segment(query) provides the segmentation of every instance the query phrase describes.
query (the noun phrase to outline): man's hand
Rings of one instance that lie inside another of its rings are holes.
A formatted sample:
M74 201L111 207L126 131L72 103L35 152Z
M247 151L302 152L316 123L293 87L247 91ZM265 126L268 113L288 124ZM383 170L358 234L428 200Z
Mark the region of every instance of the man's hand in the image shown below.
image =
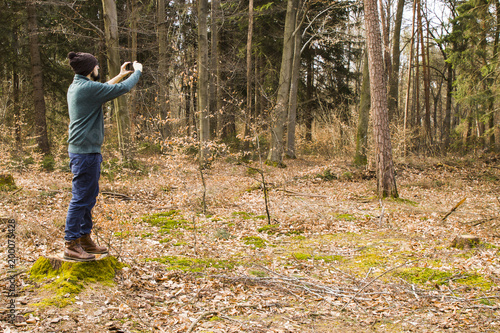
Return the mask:
M120 82L123 78L132 73L136 70L140 70L142 73L142 64L141 64L136 61L134 61L133 65L134 71L130 70L127 70L126 66L132 62L127 62L123 63L120 69L120 73L116 76L110 80L105 83L110 84L116 84Z
M119 76L124 77L128 75L129 74L133 73L133 71L129 70L127 70L126 66L132 62L126 62L121 66Z
M142 72L143 71L143 67L142 64L136 61L135 62L134 60L133 65L134 70L138 70Z

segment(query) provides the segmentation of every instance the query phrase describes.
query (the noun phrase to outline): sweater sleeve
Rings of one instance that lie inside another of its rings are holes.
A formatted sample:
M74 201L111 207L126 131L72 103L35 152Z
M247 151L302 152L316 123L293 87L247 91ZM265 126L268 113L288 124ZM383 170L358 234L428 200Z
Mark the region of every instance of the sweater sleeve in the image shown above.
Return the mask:
M102 104L106 102L116 98L130 91L137 83L141 75L141 71L137 70L132 74L125 80L117 84L111 85L106 83L102 83L94 82L92 95L98 102Z

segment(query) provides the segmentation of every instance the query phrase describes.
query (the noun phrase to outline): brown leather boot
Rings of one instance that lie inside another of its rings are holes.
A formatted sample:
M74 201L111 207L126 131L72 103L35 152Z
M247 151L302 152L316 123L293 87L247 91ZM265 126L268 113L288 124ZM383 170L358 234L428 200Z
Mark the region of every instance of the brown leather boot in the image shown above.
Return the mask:
M79 239L71 241L65 241L65 248L63 258L68 260L81 261L94 261L95 259L95 255L87 253L81 246Z
M82 246L83 250L87 252L88 253L97 254L101 254L108 253L108 249L106 247L97 245L91 238L89 233L79 238L81 246Z

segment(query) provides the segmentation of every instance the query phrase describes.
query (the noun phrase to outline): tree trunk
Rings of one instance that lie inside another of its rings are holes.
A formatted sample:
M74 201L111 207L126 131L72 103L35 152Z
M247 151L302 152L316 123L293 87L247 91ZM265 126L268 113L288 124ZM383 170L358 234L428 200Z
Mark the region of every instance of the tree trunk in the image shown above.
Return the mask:
M199 130L200 148L200 163L205 164L207 161L209 151L207 147L210 139L210 121L208 109L208 85L209 81L208 64L208 45L207 28L208 6L208 0L198 0L198 59L197 63L198 75L197 89L198 97L197 109L199 114L200 126Z
M163 139L170 135L169 121L170 119L169 113L170 109L169 104L169 99L168 76L169 65L167 41L167 25L165 11L165 0L157 0L157 10L158 14L157 18L158 44L158 55L159 59L158 64L158 77L159 93L158 100L159 106L160 126Z
M424 117L424 134L423 138L426 149L430 148L432 143L431 126L430 94L430 86L428 72L428 58L425 45L423 36L422 13L423 10L421 4L421 0L417 0L417 16L419 33L421 50L422 58L422 62L423 82L425 110Z
M21 116L20 95L20 91L19 66L18 59L13 59L12 81L12 85L13 115L13 124L15 131L15 142L17 152L22 152L22 142L21 125L22 121ZM19 54L18 34L17 29L13 33L13 47L15 54Z
M305 120L306 132L305 137L306 141L311 142L312 140L312 133L313 111L313 59L314 61L313 53L313 49L309 46L308 50L306 54L307 67L306 96L307 101L306 105Z
M403 124L403 154L406 158L407 146L407 141L406 136L408 121L412 117L409 117L410 93L411 84L412 78L412 67L414 56L413 57L414 49L414 45L415 23L416 5L416 1L414 1L413 5L412 26L411 30L410 49L410 54L408 68L407 82L407 86L405 102L404 119Z
M361 90L360 94L359 117L356 139L356 152L354 162L357 165L367 165L367 154L366 154L368 143L368 128L369 124L370 102L370 89L368 57L368 52L366 49L364 58L363 73Z
M295 136L296 128L296 123L298 90L301 62L301 57L302 35L299 29L300 15L300 11L297 9L297 14L294 41L294 50L291 80L291 84L289 102L288 122L287 131L287 155L291 158L296 158ZM300 7L300 0L298 5Z
M389 45L390 36L389 38L390 32L389 22L390 14L390 5L387 6L387 20L386 17L385 12L383 4L383 0L379 0L380 12L381 23L383 39L383 52L385 67L386 82L390 81L390 76L392 73L392 69L390 53L390 43Z
M219 111L218 104L220 103L219 98L220 91L219 86L219 67L218 63L219 57L218 50L219 52L218 41L219 37L218 34L219 8L220 4L219 0L211 0L211 55L210 62L211 62L210 69L210 95L209 110L211 117L211 124L210 126L213 137L218 137L217 127L219 115Z
M248 149L249 145L248 137L250 130L252 114L252 49L253 27L253 6L254 0L249 0L249 10L248 29L246 49L246 80L247 78L246 87L246 102L245 123L243 141L244 139L244 149Z
M29 46L31 62L31 66L33 86L33 96L35 115L35 131L37 138L38 147L43 154L46 155L50 154L50 148L48 138L46 120L46 108L44 94L42 64L40 54L38 34L38 27L36 13L35 2L31 0L27 3L28 17L29 39Z
M137 59L138 42L137 39L137 24L139 19L138 16L138 11L137 0L130 0L130 19L129 17L131 33L130 38L131 43L130 48L130 61L136 61ZM130 121L131 127L130 131L132 142L135 138L135 118L137 111L137 90L133 89L130 94L129 102L130 112Z
M102 0L105 32L105 36L108 58L107 58L109 77L112 78L119 74L121 65L120 63L119 44L118 26L117 21L117 13L115 0ZM120 153L122 161L127 162L134 158L131 156L130 137L130 116L125 96L121 96L113 100L114 111L117 127L117 133Z
M380 25L376 0L365 0L365 22L367 33L367 41L369 60L371 102L374 132L375 155L377 172L377 189L379 197L398 197L392 158L392 148L390 138L390 134L387 105L387 89L384 72L384 66L382 52L382 43L380 31Z
M404 4L405 0L398 0L395 22L394 27L393 39L392 62L392 73L389 77L390 80L389 85L389 97L388 101L389 115L390 120L398 116L399 114L398 110L399 92L399 82L400 60L400 40L402 21L404 8Z
M296 13L299 0L288 0L285 22L285 26L282 58L278 88L277 101L272 113L271 142L270 150L267 159L270 162L279 166L282 165L283 151L283 144L284 128L287 117L287 111L289 96L293 62L294 42L293 33L295 29L296 21Z

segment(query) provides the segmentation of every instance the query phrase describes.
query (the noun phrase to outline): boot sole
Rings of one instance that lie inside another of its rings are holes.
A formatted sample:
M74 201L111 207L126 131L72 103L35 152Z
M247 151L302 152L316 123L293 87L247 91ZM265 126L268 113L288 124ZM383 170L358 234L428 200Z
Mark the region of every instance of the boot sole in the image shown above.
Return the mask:
M63 259L66 260L78 262L85 262L96 261L96 258L95 257L91 259L80 259L71 257L63 256Z
M86 250L84 251L90 254L108 254L109 252L110 251L101 252L95 251L91 251L93 252L87 251Z

